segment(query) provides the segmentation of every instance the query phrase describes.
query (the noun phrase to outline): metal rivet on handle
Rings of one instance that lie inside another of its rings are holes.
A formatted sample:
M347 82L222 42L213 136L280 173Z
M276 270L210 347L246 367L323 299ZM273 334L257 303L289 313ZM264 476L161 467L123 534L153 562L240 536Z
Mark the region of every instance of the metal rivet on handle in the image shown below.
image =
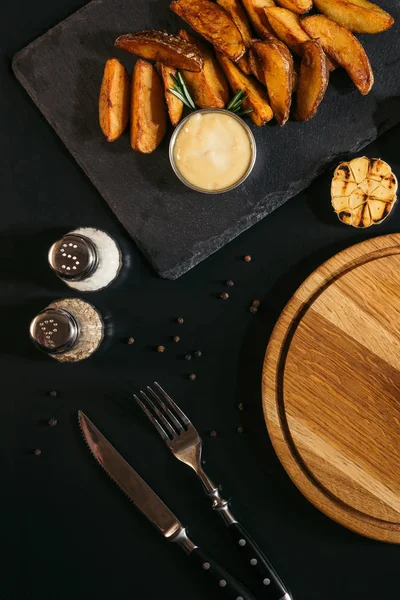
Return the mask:
M219 583L220 587L225 587L227 583L226 580L222 579Z
M271 582L270 579L266 578L263 580L263 584L267 586L270 585Z
M257 559L254 558L250 560L250 564L253 566L257 565L257 561L258 563Z
M203 564L203 569L205 570L209 570L210 568L210 563L206 562L204 563Z
M246 544L246 540L242 539L240 539L239 542L238 542L241 547L244 547Z

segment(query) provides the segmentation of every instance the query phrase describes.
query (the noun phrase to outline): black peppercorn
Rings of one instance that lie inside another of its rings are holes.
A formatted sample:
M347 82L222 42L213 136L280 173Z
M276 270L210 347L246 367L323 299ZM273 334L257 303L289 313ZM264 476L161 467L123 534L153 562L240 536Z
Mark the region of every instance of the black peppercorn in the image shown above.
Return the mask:
M242 434L244 431L244 427L242 426L238 426L237 428L237 432L238 434Z
M229 294L227 292L223 292L220 294L220 298L224 300L229 299Z
M157 352L162 353L165 351L165 347L161 345L159 345L158 347L157 345L157 349L156 347Z
M250 255L245 255L244 257L244 261L247 262L251 262L252 258Z
M54 427L56 426L58 422L57 419L51 418L50 420L49 418L48 424L50 427Z
M190 379L188 380L194 381L196 378L196 374L194 373L190 373L188 377Z
M227 279L226 284L229 287L233 287L234 285L234 281L232 280L228 280Z
M194 352L195 358L196 356L198 358L202 356L202 352L199 350L198 350Z
M177 343L180 341L180 337L178 336L174 336L173 339L174 342Z
M191 360L192 358L191 353L190 355L189 353L185 355L185 360Z
M217 436L217 432L215 430L211 430L213 431L210 431L209 435L211 436L209 437L215 437Z
M34 453L35 456L39 456L43 453L42 452L41 450L37 448L38 449L35 449L33 453Z
M249 309L249 311L253 314L257 313L258 312L258 308L255 306L251 306Z
M255 300L253 300L252 304L253 306L258 307L261 305L261 301L257 299Z
M127 344L132 345L130 344L134 344L135 340L133 337L129 337L127 341Z
M176 320L178 324L182 324L184 323L184 319L182 317L178 317Z
M56 397L58 396L58 392L54 390L52 392L51 390L49 395L52 397Z

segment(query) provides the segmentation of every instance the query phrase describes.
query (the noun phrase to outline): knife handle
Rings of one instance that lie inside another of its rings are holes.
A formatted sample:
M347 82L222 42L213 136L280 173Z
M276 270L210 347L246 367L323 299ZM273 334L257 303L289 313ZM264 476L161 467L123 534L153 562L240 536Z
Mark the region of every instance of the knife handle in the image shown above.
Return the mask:
M227 527L235 544L238 548L243 558L248 565L256 571L261 583L265 586L266 591L270 600L293 600L284 584L272 565L262 551L242 526L237 521Z
M208 578L209 577L213 582L214 586L220 590L222 597L232 600L255 600L255 598L242 584L231 575L210 555L197 546L189 555L189 558L198 565Z

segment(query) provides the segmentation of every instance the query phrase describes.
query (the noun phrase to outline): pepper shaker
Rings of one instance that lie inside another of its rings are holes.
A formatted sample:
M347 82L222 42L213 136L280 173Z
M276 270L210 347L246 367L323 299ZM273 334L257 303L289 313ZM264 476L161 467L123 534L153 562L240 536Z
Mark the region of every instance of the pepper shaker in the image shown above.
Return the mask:
M99 348L104 336L104 323L98 311L89 303L80 299L72 298L65 298L52 303L32 320L30 327L30 336L35 345L41 350L60 362L76 362L88 358Z
M122 256L121 251L115 240L107 233L98 229L87 227L82 227L68 233L52 245L49 251L48 259L51 269L70 287L82 292L97 291L109 286L119 275L122 265Z

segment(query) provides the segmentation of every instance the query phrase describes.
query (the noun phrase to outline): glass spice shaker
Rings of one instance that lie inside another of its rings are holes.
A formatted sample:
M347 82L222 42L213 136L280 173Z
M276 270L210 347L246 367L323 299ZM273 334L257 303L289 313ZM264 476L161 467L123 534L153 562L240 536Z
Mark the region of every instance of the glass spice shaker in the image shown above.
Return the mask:
M77 362L89 357L99 348L104 336L104 323L98 311L88 302L75 298L65 298L53 302L33 319L30 326L30 335L32 340L39 349L61 362Z
M119 275L122 265L122 253L114 239L106 232L98 229L87 227L82 227L68 233L52 245L49 251L48 260L51 268L68 286L81 292L90 292L97 291L109 286Z

